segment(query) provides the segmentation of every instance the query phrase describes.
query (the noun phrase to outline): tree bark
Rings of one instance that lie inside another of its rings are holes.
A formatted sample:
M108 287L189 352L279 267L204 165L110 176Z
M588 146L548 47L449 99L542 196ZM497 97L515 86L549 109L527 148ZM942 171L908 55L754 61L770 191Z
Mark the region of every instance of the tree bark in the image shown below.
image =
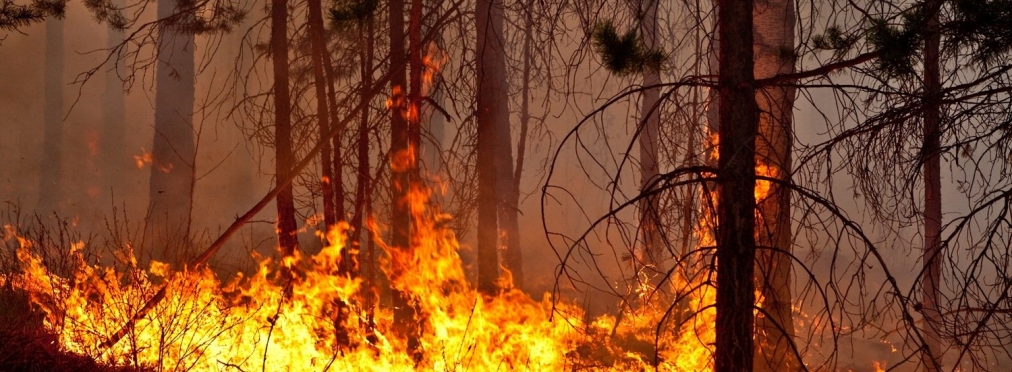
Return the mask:
M307 0L308 12L308 22L312 55L312 66L317 105L316 115L320 136L324 136L330 131L329 124L330 110L327 91L327 83L324 68L324 54L328 53L324 36L325 31L322 14L322 5L320 0ZM334 169L331 159L332 152L329 145L331 142L327 139L326 144L320 153L321 173L321 192L323 200L323 212L325 225L327 230L337 222L333 182L334 178Z
M404 0L392 0L389 5L391 87L392 85L391 128L391 199L393 204L391 210L391 246L396 250L401 250L400 254L406 254L410 248L410 217L406 198L410 181L409 167L402 164L397 164L402 157L409 156L409 131L407 118L409 109L407 99L407 62L404 25ZM409 350L418 348L416 331L414 306L405 293L392 288L392 296L394 311L394 330L401 336L409 340ZM395 280L405 268L394 266L391 280ZM396 266L399 260L393 260Z
M756 159L764 176L776 179L781 183L761 182L770 186L767 196L757 201L759 209L756 224L757 243L762 248L757 253L756 283L761 295L761 306L767 314L756 317L756 344L755 371L786 372L800 370L800 362L793 351L794 325L791 312L792 298L791 278L792 262L789 255L793 244L791 221L790 189L782 185L791 182L791 152L793 136L793 109L795 90L792 86L766 86L755 93L759 114L758 135L756 139ZM756 2L753 12L754 22L754 41L753 48L755 56L754 77L760 79L795 72L793 51L794 47L795 4L793 0L761 0Z
M63 79L64 61L63 20L56 17L47 17L45 24L46 29L45 64L45 84L44 89L45 101L43 149L40 174L39 197L36 211L41 214L47 215L58 211L62 195L61 182L63 170L62 151L63 127Z
M327 80L325 74L325 55L329 53L326 46L325 31L322 14L321 0L307 0L308 22L312 55L312 67L314 78L314 87L316 92L318 128L321 142L325 145L320 151L321 167L321 187L323 202L325 230L332 228L336 225L338 216L335 205L334 188L334 173L341 171L339 167L334 167L331 161L330 139L325 137L330 133L329 119L331 110L336 108L329 106ZM350 316L351 310L347 303L339 299L335 305L334 323L336 339L339 347L344 348L349 347L351 343L346 321ZM357 274L351 252L354 248L349 246L342 250L342 259L339 265L339 273L352 278ZM338 163L339 157L339 151L335 151L334 163ZM337 135L335 145L339 146L339 137Z
M374 97L363 95L361 98L363 107L361 115L357 141L357 160L358 164L354 206L351 223L352 233L357 238L349 239L353 251L358 252L357 259L359 263L359 273L364 279L364 292L365 305L371 316L376 299L376 282L374 252L372 250L362 251L363 241L367 235L363 228L363 220L368 207L372 181L370 177L369 144L369 123L370 119L368 102ZM373 32L372 18L370 17L360 22L360 74L363 87L372 86L372 74Z
M514 170L514 160L512 152L512 134L510 122L508 86L505 61L506 57L504 37L504 12L502 0L495 0L491 8L490 21L492 36L485 44L488 48L486 56L494 59L489 71L494 84L489 87L489 98L497 102L493 108L494 142L494 158L496 173L496 189L500 246L502 267L509 271L512 287L522 287L523 278L522 255L519 242L518 212L517 205L519 198Z
M286 0L272 0L271 7L271 48L274 78L275 131L276 181L280 182L288 177L294 162L291 137L291 106L289 86L288 51L289 47L287 33L288 4ZM293 193L291 185L285 185L281 190L277 198L279 244L284 255L288 256L293 255L298 248L297 226L295 219L295 210Z
M534 0L527 0L524 9L524 31L521 97L520 124L517 146L517 154L510 191L507 197L507 208L510 213L507 217L507 249L504 253L504 265L511 273L514 287L522 289L525 282L525 276L523 268L523 254L520 243L519 224L519 196L524 164L527 137L531 119L530 109L532 76L531 72L533 61L532 51L533 45L533 14Z
M145 224L145 246L150 251L152 259L168 263L177 268L186 263L194 252L190 252L190 230L196 147L192 120L193 116L195 75L194 66L194 34L177 28L181 20L164 26L158 40L158 65L156 75L155 120L149 193L149 204ZM159 19L192 17L190 14L174 15L178 12L187 11L179 9L177 0L159 0L157 4L157 15Z
M720 41L718 90L720 99L718 164L719 190L717 239L716 341L715 366L716 372L751 371L753 366L753 327L755 250L756 246L754 232L755 144L758 122L753 73L753 57L752 0L723 0L718 3L718 29Z
M478 0L476 6L477 41L476 45L477 93L477 141L476 145L478 176L478 289L483 293L491 295L497 291L496 282L499 276L498 241L498 199L497 194L501 167L497 162L496 158L499 152L496 148L501 142L495 138L502 135L502 129L498 121L505 116L500 112L507 109L501 99L506 88L501 85L505 80L499 77L504 74L504 62L502 56L502 3L497 0Z
M331 186L333 190L332 195L332 202L336 221L345 218L343 171L343 160L341 153L342 135L338 135L329 140L332 145L333 154ZM329 123L339 123L335 86L336 75L327 45L327 38L324 35L322 45L323 49L322 58L327 94L330 119ZM342 253L342 263L339 267L343 272L357 275L358 269L353 258L355 249L344 249ZM363 106L363 115L368 116L368 106ZM325 34L326 28L321 27L321 37ZM370 96L363 100L370 100L374 97ZM369 34L370 44L373 36ZM372 20L369 14L370 28ZM324 148L324 152L329 151Z
M644 90L641 94L641 103L639 119L640 131L639 136L640 166L640 192L647 192L650 184L659 174L658 154L659 132L659 94L660 74L657 69L650 68L645 71L642 82L643 87L656 86ZM659 201L658 196L650 196L639 201L640 231L644 263L658 278L664 270L663 265L665 246L661 236L661 228ZM657 48L657 12L658 0L645 0L640 2L640 8L637 13L642 17L640 32L645 48L652 50Z
M935 11L927 23L924 50L924 118L922 155L924 162L923 174L925 183L924 246L922 261L924 268L923 287L923 314L926 321L925 338L926 346L923 357L923 362L926 371L941 371L942 353L942 345L940 335L941 319L939 305L939 289L941 274L941 232L942 224L940 166L941 83L939 55L940 42L939 19L939 12Z

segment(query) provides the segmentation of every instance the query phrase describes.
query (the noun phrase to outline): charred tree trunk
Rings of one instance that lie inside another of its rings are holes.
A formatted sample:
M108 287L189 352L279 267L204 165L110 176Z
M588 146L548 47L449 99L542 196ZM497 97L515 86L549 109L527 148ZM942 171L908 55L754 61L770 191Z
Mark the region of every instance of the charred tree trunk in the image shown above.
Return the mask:
M493 6L490 20L494 37L488 41L486 52L497 59L492 67L495 72L489 77L495 80L490 92L491 99L497 102L494 113L494 158L496 173L496 188L499 232L502 267L509 271L513 287L521 287L523 280L522 255L520 250L517 203L519 196L516 187L512 149L512 136L510 122L508 87L505 62L506 57L503 25L504 21L504 11L502 1L497 0Z
M476 7L477 39L476 50L477 88L477 141L476 145L478 176L478 289L483 293L491 295L497 291L497 280L499 276L498 239L498 206L500 199L497 195L501 167L496 159L501 152L495 148L503 142L495 138L503 133L500 127L509 123L499 124L503 117L508 118L508 111L504 116L503 111L507 110L503 97L505 98L503 48L503 9L500 0L478 0ZM508 144L508 126L506 131Z
M276 179L279 183L288 177L294 162L294 157L292 148L290 115L291 111L291 106L289 86L288 51L289 47L287 33L288 4L286 0L272 0L271 7L271 49L274 78L275 133ZM290 184L283 187L277 198L278 219L277 224L280 246L283 254L287 256L293 255L298 248L297 226L295 219L295 208L292 188Z
M644 74L642 83L644 87L653 87L644 90L641 94L641 102L639 123L641 127L638 140L640 153L641 192L646 192L659 174L658 154L659 132L659 94L660 74L656 68L648 68ZM645 264L658 274L663 272L662 262L664 258L665 245L661 236L661 227L659 201L657 196L644 198L639 205L641 239ZM641 3L637 13L643 17L640 26L640 32L645 48L653 51L657 46L657 0L646 0Z
M720 42L718 87L720 104L718 179L719 189L717 240L716 340L715 367L716 372L751 371L753 366L753 311L755 299L754 286L755 251L756 247L754 232L755 144L758 122L754 85L753 67L752 0L725 0L718 3L718 30Z
M308 12L308 22L312 55L312 66L317 107L316 117L318 122L318 129L321 137L326 136L330 129L329 121L330 111L324 65L324 54L328 53L324 36L324 31L321 0L307 0ZM331 228L337 221L333 183L334 179L334 169L331 159L330 139L321 138L325 144L320 153L321 173L321 192L323 200L323 212L325 225L327 229Z
M332 202L336 221L346 218L344 200L343 165L340 146L343 132L331 139L333 151L331 181L332 191ZM329 111L330 123L339 123L335 88L336 75L327 44L328 38L324 36L327 28L321 27L322 45L323 49L322 58L322 63L325 80ZM342 251L342 264L339 268L344 272L353 275L358 275L357 262L353 258L358 246L353 246L352 249L346 249ZM368 108L366 105L363 109L363 115L368 115ZM320 152L329 152L324 149ZM373 36L369 35L370 41Z
M335 171L340 172L340 168L332 166L331 159L330 139L325 137L330 133L329 119L331 110L337 109L329 105L327 80L325 74L325 55L329 53L324 35L325 31L322 14L321 0L307 0L308 21L312 54L312 66L317 104L317 115L319 134L324 145L320 152L321 164L321 187L323 202L325 229L333 228L336 224L338 216L335 201L333 182ZM351 343L350 336L347 329L347 320L351 313L351 309L345 301L339 299L335 305L334 324L337 342L339 347L344 348L349 347ZM351 277L357 274L353 268L355 262L350 254L344 254L338 268L341 274ZM335 164L339 161L339 151L335 151ZM342 253L350 251L352 247L345 247Z
M518 215L519 211L519 198L526 148L526 143L531 119L530 108L531 95L530 88L532 82L531 71L532 67L533 29L533 11L534 1L527 0L524 9L524 31L521 97L520 124L520 132L518 133L517 156L513 173L511 189L507 197L506 204L509 213L506 227L507 233L507 249L504 255L504 266L511 271L514 287L522 289L525 281L523 266L523 253L521 249L520 240Z
M924 267L923 288L923 314L926 321L925 334L926 348L924 352L923 363L927 371L941 371L942 347L939 331L941 324L939 305L939 299L941 272L941 232L942 224L940 166L941 83L939 55L940 43L939 12L935 11L929 20L926 29L924 52L924 117L922 157L924 162L925 200L924 223L924 248L922 260Z
M158 40L158 65L156 74L155 121L149 194L149 204L145 224L145 243L153 259L179 267L189 260L190 230L194 176L194 164L196 151L193 122L195 72L194 67L194 34L182 28L183 19L192 17L191 9L180 9L176 0L159 0L157 4L157 15L159 19L175 17L175 21L164 26Z
M406 71L408 64L405 42L404 17L404 0L392 0L389 5L391 87L392 85L391 126L391 212L392 248L400 252L394 252L392 280L406 270L396 255L410 255L410 218L407 200L410 180L409 167L400 160L410 156L408 119L409 109L407 99L407 76ZM394 315L394 328L397 333L409 340L409 349L415 350L418 346L414 306L405 293L392 288Z
M369 130L370 110L368 103L373 97L364 95L361 97L363 105L356 144L357 148L357 177L352 219L350 223L352 232L356 238L349 239L353 251L358 252L357 259L360 265L359 270L365 281L365 298L366 306L371 315L376 296L376 284L374 255L368 250L364 252L361 250L363 239L367 236L363 229L364 214L368 209L369 198L372 181L370 177L369 144ZM360 23L360 74L363 87L372 86L372 73L373 33L372 18L368 17Z
M45 100L43 149L42 155L38 204L36 209L37 213L47 215L58 211L62 197L61 186L62 172L63 104L63 77L64 63L63 20L56 17L48 17L45 22L46 27L45 66L45 84L44 88Z
M798 370L801 366L794 353L794 324L791 311L792 300L791 279L792 262L790 258L793 242L791 223L790 189L785 186L791 179L791 153L793 134L793 109L795 89L787 85L766 87L756 92L755 97L759 112L758 135L756 139L756 156L762 175L775 179L779 182L761 182L770 186L767 195L757 202L759 208L756 223L757 244L763 248L757 251L756 284L761 295L761 306L767 314L756 317L756 344L755 371L786 372ZM795 5L793 0L765 0L756 2L754 11L754 45L755 61L754 74L756 78L767 78L780 74L789 74L795 72L793 55L787 52L794 50Z

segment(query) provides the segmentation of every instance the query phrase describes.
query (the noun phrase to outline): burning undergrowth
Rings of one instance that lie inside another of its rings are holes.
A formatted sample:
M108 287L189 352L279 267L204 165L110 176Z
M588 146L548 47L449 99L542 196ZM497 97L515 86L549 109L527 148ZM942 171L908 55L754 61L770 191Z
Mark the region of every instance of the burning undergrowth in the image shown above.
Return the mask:
M699 371L710 367L713 310L700 311L712 303L712 288L682 284L704 290L679 302L675 314L667 299L624 304L622 313L591 319L577 306L543 297L539 301L516 289L504 288L496 297L479 294L469 281L457 253L459 246L453 232L438 222L448 217L428 208L426 191L415 189L411 194L414 235L410 249L392 249L379 241L389 258L380 263L393 288L406 294L416 309L417 345L397 331L390 306L369 307L373 293L361 279L339 273L343 250L347 249L346 224L335 225L323 239L330 243L314 255L297 254L282 260L261 256L258 270L248 275L238 274L223 283L209 268L172 273L165 264L139 265L128 245L118 248L118 265L102 266L84 253L89 249L83 242L71 242L60 257L62 268L56 270L34 240L20 237L13 227L7 225L3 240L16 252L17 269L2 277L3 286L26 294L42 325L62 352L87 357L104 365L163 370L336 370L509 370L642 369L656 362L665 370ZM166 285L166 297L148 310L143 308ZM655 292L646 287L638 289L644 295Z

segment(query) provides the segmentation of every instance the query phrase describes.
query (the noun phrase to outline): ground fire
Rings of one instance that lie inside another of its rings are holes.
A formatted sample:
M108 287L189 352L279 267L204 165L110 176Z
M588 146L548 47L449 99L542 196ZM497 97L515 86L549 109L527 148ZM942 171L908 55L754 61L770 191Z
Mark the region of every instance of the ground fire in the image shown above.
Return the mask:
M514 288L503 288L498 296L479 296L464 274L454 234L438 222L448 217L428 206L427 190L416 188L411 191L411 214L417 231L410 250L398 250L382 265L385 271L395 266L405 270L390 285L409 294L419 311L421 360L413 360L405 339L393 332L390 309L362 307L361 297L371 295L361 281L337 274L348 225L341 224L330 229L326 240L333 243L313 256L298 255L281 260L262 258L258 272L221 284L210 270L170 273L166 264L153 262L150 268L139 267L126 247L119 270L84 263L79 242L68 252L74 261L72 272L62 275L48 270L27 240L18 238L13 228L7 225L5 239L20 239L19 257L25 272L2 280L30 294L33 303L45 313L45 327L58 334L61 347L108 364L159 368L166 370L333 370L569 370L576 369L641 370L658 360L662 370L697 371L709 368L713 331L712 290L703 289L686 301L686 313L699 312L674 325L680 331L662 334L672 339L655 340L654 328L666 313L666 305L648 301L631 305L619 316L602 316L588 321L580 307L547 298L534 299ZM103 346L150 298L160 285L168 285L167 296L111 347ZM350 343L342 346L336 337L334 312L337 301L353 304L348 324ZM276 275L282 267L295 272L295 279L286 284ZM411 256L397 256L396 252L412 252ZM653 292L651 288L641 288L643 295Z
M417 312L418 346L410 347L406 337L395 332L392 310L385 305L366 307L377 298L376 288L364 288L362 279L341 274L342 250L348 249L348 224L333 225L320 240L331 243L315 254L279 258L259 257L259 268L250 276L239 274L223 284L208 268L173 273L167 264L153 260L147 268L139 264L128 245L117 252L117 265L105 266L85 262L82 242L71 245L69 271L58 273L48 268L29 240L19 237L15 227L6 226L4 240L17 242L23 272L0 279L30 296L32 305L43 313L45 329L58 335L59 348L114 366L130 366L160 370L287 370L291 371L410 370L630 370L703 371L712 369L715 293L704 272L692 282L678 275L665 284L681 297L674 303L644 281L619 313L588 318L585 311L568 300L536 299L510 285L507 277L501 281L501 291L493 296L481 295L468 280L458 253L460 246L453 232L443 222L451 218L430 202L428 189L415 185L408 194L413 230L410 249L392 249L378 241L387 255L381 266L393 289L408 293ZM700 245L713 243L710 217L702 217L697 232ZM163 285L167 295L149 310L143 310ZM350 304L350 316L343 320L336 315L338 303ZM763 199L770 188L765 182L756 186L756 199ZM372 220L373 236L382 236L384 228ZM292 279L286 281L280 272L293 272ZM868 361L869 366L881 371L879 362Z

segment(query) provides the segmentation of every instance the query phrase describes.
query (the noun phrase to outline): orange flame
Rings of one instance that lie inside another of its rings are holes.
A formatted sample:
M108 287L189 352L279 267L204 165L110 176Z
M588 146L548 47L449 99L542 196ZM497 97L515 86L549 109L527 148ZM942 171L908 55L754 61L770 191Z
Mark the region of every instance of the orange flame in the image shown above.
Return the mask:
M150 152L146 151L142 146L141 150L141 154L137 155L133 155L134 160L136 165L138 169L143 169L147 165L151 165L156 167L160 171L166 173L170 173L174 168L174 164L170 163L166 164L162 162L158 162L154 155Z
M137 155L133 155L134 160L136 165L138 169L143 169L147 165L153 164L154 158L153 154L143 148L141 150L141 154Z

